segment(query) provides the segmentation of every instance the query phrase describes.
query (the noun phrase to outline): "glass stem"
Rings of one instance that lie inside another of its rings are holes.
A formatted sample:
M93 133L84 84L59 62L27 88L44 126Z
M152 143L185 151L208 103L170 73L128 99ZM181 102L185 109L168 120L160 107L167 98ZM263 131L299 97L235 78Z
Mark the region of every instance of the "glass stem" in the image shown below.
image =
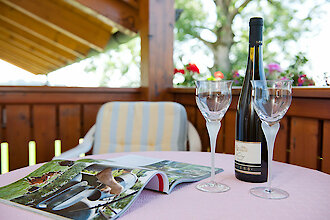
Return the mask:
M271 188L272 170L273 152L275 140L281 124L277 123L270 126L266 122L262 122L262 125L261 125L263 132L264 132L267 143L268 157L268 168L267 187L269 192L271 192Z
M221 122L219 121L208 121L207 120L206 125L209 135L211 151L211 181L214 182L215 182L215 170L214 159L215 155L216 143L217 136L221 126Z

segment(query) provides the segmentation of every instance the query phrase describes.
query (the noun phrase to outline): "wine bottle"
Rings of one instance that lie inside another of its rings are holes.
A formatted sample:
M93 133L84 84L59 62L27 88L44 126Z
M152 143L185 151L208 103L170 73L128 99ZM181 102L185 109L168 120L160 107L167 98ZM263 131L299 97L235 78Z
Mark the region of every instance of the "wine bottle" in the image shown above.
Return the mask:
M263 19L258 17L254 17L250 19L249 26L249 51L246 72L239 99L237 108L236 119L235 157L235 175L237 179L249 182L267 182L267 167L268 163L267 154L267 145L265 137L261 128L261 122L254 109L252 103L252 86L250 82L252 80L259 80L265 79L264 69L263 69L262 46L262 41Z

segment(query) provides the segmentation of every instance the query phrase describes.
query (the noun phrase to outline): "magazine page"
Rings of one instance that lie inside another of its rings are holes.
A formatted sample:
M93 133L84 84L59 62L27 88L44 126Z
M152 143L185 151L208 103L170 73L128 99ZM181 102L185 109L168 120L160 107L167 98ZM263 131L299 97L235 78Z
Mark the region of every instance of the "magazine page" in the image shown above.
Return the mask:
M6 186L0 187L0 197L2 201L8 201L23 205L24 207L37 212L43 211L58 216L77 219L96 219L101 218L114 219L120 216L131 204L142 190L148 181L160 178L156 175L166 175L152 170L136 168L125 168L114 165L111 161L106 161L86 159L76 161L54 160L42 166L24 178Z
M165 193L170 193L175 186L180 183L185 182L193 182L201 180L206 178L210 176L210 171L211 171L209 166L205 166L193 164L179 162L168 160L152 158L136 155L128 155L122 157L111 159L116 163L133 167L146 168L153 170L163 171L166 175L168 180L169 190ZM157 190L158 184L157 180L148 182L146 188L150 189ZM219 173L224 170L220 168L215 168L215 172Z

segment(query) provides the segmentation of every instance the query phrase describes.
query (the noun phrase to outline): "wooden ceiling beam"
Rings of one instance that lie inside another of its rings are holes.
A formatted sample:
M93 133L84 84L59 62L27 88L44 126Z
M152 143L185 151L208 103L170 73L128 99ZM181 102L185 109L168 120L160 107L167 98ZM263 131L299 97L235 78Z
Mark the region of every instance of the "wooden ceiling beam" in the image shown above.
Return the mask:
M87 13L98 18L104 22L116 28L120 31L130 36L135 36L139 29L139 13L138 9L132 6L133 3L129 4L127 1L117 0L99 0L95 1L89 0L65 0L69 3L73 5L86 13Z
M10 24L0 19L0 29L6 30L9 33L17 37L35 47L40 49L41 50L45 51L45 53L51 54L57 58L57 59L67 63L68 64L69 64L75 61L77 57L71 53L70 53L55 45L37 37L28 32Z
M62 61L57 59L50 53L46 53L38 48L28 43L18 35L13 34L9 32L1 27L0 28L0 39L7 42L12 45L31 53L31 54L42 58L48 62L61 67L66 65L66 63Z
M14 8L19 11L43 24L48 26L57 31L83 44L100 52L102 52L110 38L111 32L105 30L98 25L87 19L86 18L86 14L80 14L74 13L67 8L57 4L58 0L54 1L52 0L28 0L30 1L22 0L1 0L6 4Z
M90 49L89 47L65 35L60 32L55 30L44 24L18 11L0 1L0 19L1 19L34 35L37 37L47 41L54 44L59 47L71 53L80 58L84 58L89 53Z
M0 59L19 67L31 73L36 74L44 74L48 73L48 70L44 68L36 66L23 59L21 59L16 56L11 54L6 51L5 51L0 48ZM4 73L7 74L11 74L9 73Z
M59 67L55 65L50 63L45 60L30 53L29 52L10 44L10 43L7 42L0 39L1 48L6 51L7 51L8 54L12 54L14 56L18 57L27 61L32 65L34 64L48 70L48 72L49 72L58 68Z
M122 1L137 9L139 9L139 1L137 0L120 0Z

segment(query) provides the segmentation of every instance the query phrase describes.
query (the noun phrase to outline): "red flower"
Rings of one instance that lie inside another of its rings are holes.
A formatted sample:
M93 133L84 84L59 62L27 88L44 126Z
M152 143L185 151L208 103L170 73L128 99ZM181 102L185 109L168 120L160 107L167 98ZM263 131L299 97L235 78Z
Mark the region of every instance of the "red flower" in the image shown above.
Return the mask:
M187 68L188 71L194 72L199 74L200 72L198 68L195 64L189 63L186 68Z
M214 77L217 78L223 79L224 78L224 74L220 71L218 71L214 73Z
M304 77L299 77L298 80L298 86L302 86L305 81L303 78Z
M179 69L175 68L174 70L174 74L179 73L184 74L185 73L184 69Z

